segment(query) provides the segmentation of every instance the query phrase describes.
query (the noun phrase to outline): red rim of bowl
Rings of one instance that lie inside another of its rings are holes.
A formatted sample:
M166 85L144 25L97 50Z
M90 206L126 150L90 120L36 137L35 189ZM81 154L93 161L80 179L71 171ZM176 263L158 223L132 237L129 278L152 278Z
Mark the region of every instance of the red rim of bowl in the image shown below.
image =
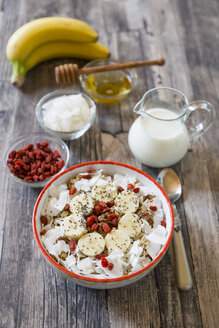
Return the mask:
M161 259L163 255L167 249L170 243L172 237L174 226L174 217L172 207L167 195L158 183L154 179L144 172L132 166L123 163L108 161L95 161L91 162L87 162L76 165L69 168L54 177L44 188L41 192L37 200L34 208L33 217L33 230L36 241L40 249L44 255L53 265L66 274L79 279L91 282L115 282L129 279L138 275L142 273L148 269ZM170 234L166 243L159 255L145 267L138 271L131 274L116 278L106 279L99 279L82 276L72 272L66 269L60 265L54 260L49 255L43 246L38 235L36 227L36 215L38 207L43 195L53 182L66 173L80 167L91 165L95 165L97 164L103 164L103 165L107 164L121 166L128 168L141 174L153 182L156 186L162 193L167 202L170 211L171 219L171 229Z

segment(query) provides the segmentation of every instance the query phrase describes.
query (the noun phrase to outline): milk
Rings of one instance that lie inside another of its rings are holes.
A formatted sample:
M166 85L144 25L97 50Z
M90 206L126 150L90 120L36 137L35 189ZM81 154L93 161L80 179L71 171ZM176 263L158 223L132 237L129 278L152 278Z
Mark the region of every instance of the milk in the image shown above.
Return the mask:
M168 109L162 108L154 108L147 110L146 114L139 116L130 128L128 139L129 146L134 156L140 161L148 166L157 167L164 167L172 165L181 160L186 153L189 146L189 138L187 129L183 122L179 119L177 114ZM164 121L166 120L174 120L172 121Z

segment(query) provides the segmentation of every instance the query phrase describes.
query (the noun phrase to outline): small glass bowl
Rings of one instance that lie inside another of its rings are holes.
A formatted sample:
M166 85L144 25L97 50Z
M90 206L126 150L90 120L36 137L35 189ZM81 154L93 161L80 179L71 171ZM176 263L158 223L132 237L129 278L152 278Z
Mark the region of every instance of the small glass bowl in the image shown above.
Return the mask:
M38 122L43 129L48 133L59 138L66 140L72 140L77 139L83 135L92 125L95 119L96 111L96 106L94 102L89 96L84 93L79 91L65 90L56 90L52 92L47 94L41 98L37 104L36 109L36 117ZM81 128L75 131L69 132L61 132L48 128L44 123L43 113L45 109L43 107L44 104L51 100L61 96L68 95L78 95L76 94L81 94L87 102L91 111L91 116L90 121Z
M60 139L50 136L44 133L32 133L34 134L24 135L20 136L13 144L11 144L4 157L4 165L8 173L12 179L24 185L35 188L41 188L43 187L58 174L66 169L68 164L69 158L69 150L65 142ZM47 179L41 181L33 182L29 182L24 180L17 177L12 173L10 171L7 165L8 155L9 157L10 152L14 150L18 150L23 148L29 144L34 144L34 147L36 147L36 143L41 143L45 141L49 141L49 146L52 150L53 151L57 149L59 152L61 156L61 160L64 160L64 165L61 170L52 176Z
M108 71L95 73L85 74L81 74L79 77L80 82L83 89L88 95L98 103L106 104L107 105L111 105L119 102L123 99L130 93L134 86L136 82L137 78L137 74L136 70L132 68L133 69L127 69ZM101 66L115 64L122 62L116 60L110 59L101 59L92 61L85 65L84 68L88 68L97 66Z

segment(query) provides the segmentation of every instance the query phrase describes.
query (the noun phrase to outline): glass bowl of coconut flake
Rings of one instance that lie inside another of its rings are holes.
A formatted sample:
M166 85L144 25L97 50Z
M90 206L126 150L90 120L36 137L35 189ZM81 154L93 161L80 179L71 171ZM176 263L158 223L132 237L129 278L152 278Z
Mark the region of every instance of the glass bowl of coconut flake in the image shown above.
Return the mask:
M93 100L87 95L85 93L74 90L56 90L52 92L47 94L41 98L37 104L36 109L36 116L37 120L40 125L47 133L65 140L72 140L80 138L92 125L95 119L96 111L96 106Z

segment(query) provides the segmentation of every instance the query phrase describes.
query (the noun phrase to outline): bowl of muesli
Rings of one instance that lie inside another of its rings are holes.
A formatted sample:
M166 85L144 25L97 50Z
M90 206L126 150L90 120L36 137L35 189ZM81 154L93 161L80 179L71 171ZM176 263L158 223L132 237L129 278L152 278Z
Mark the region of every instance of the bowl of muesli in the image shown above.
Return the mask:
M160 262L167 250L171 240L173 232L174 218L172 209L169 199L163 190L154 179L141 170L126 164L106 161L97 161L76 165L60 173L49 182L38 197L33 214L33 227L35 239L41 251L50 264L60 273L74 282L80 285L92 288L103 289L121 287L134 282L147 275Z

